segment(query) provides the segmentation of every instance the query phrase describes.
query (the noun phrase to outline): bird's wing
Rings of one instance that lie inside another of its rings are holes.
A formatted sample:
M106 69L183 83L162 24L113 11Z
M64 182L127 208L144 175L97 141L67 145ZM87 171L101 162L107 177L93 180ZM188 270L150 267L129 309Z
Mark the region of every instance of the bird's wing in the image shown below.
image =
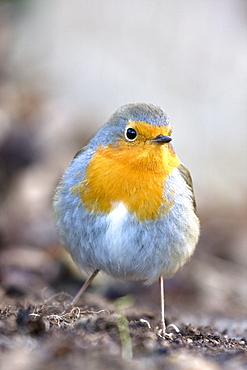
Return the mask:
M196 211L196 204L194 192L192 178L188 169L184 164L180 163L180 166L179 164L178 169L183 178L190 189L191 191L191 196L193 203L194 207L194 211Z

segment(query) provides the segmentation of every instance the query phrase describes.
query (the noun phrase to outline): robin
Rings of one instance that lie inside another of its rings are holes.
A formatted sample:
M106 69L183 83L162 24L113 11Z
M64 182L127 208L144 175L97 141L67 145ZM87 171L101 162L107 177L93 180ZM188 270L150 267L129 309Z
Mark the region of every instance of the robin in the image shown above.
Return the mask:
M170 277L180 269L192 256L199 238L199 221L195 212L196 207L191 177L189 171L180 161L171 144L171 128L168 117L162 109L155 105L142 103L126 105L118 109L90 140L87 145L78 152L65 172L56 190L54 201L54 211L57 231L62 244L70 253L76 264L82 269L91 274L87 281L72 301L68 309L73 306L100 270L117 279L143 280L147 285L159 280L161 299L161 317L160 330L163 336L166 332L164 304L163 278Z

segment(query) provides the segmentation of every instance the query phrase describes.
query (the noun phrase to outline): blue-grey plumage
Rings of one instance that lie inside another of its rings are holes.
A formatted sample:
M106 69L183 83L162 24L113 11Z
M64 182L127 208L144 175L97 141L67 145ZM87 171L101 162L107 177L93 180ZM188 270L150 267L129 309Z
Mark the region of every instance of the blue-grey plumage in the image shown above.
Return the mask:
M188 170L181 164L174 167L164 180L163 185L163 196L165 207L160 207L157 219L140 220L135 213L131 211L120 195L118 201L113 202L111 210L107 212L101 212L94 208L88 209L83 203L80 192L71 191L79 183L86 182L85 190L87 186L87 171L89 163L93 160L99 147L116 146L120 140L126 140L126 128L130 122L142 122L155 126L155 130L169 126L169 120L166 114L160 108L150 104L130 104L119 109L74 158L65 172L55 194L54 201L54 211L59 238L66 249L71 253L72 257L81 269L87 271L100 270L116 278L124 279L143 280L147 283L155 282L160 276L171 276L183 266L193 253L199 238L199 221L195 213L193 188ZM101 168L102 176L112 170L111 168ZM149 200L152 199L152 188L150 188ZM166 144L170 151L172 150L170 144ZM150 142L149 136L145 141ZM157 142L152 145L161 145ZM126 183L129 178L126 174Z

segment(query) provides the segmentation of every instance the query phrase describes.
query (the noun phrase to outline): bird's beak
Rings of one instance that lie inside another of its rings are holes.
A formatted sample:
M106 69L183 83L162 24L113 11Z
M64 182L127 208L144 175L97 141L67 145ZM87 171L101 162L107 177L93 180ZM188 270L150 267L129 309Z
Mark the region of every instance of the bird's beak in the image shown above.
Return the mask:
M161 144L168 143L173 139L169 136L161 135L161 134L157 136L153 139L152 138L152 142L158 143Z

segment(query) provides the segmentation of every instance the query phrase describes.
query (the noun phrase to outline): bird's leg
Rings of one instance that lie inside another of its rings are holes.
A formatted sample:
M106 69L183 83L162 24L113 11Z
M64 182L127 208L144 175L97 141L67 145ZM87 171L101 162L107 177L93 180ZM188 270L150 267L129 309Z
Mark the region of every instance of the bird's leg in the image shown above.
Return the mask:
M169 337L173 334L169 334L166 332L166 328L173 328L173 330L177 333L181 332L175 324L171 324L166 327L165 320L165 294L164 279L165 278L161 277L159 279L160 292L161 306L161 317L160 328L158 332L160 336L164 337L167 336Z
M61 314L64 314L70 312L71 310L77 302L82 295L86 290L90 284L99 272L99 270L97 269L93 271L93 272L85 282L81 288L78 292L70 302L68 306L64 312Z
M166 333L165 314L165 299L164 284L164 280L162 276L160 276L159 279L160 294L161 310L161 315L160 328L159 332L163 337Z

